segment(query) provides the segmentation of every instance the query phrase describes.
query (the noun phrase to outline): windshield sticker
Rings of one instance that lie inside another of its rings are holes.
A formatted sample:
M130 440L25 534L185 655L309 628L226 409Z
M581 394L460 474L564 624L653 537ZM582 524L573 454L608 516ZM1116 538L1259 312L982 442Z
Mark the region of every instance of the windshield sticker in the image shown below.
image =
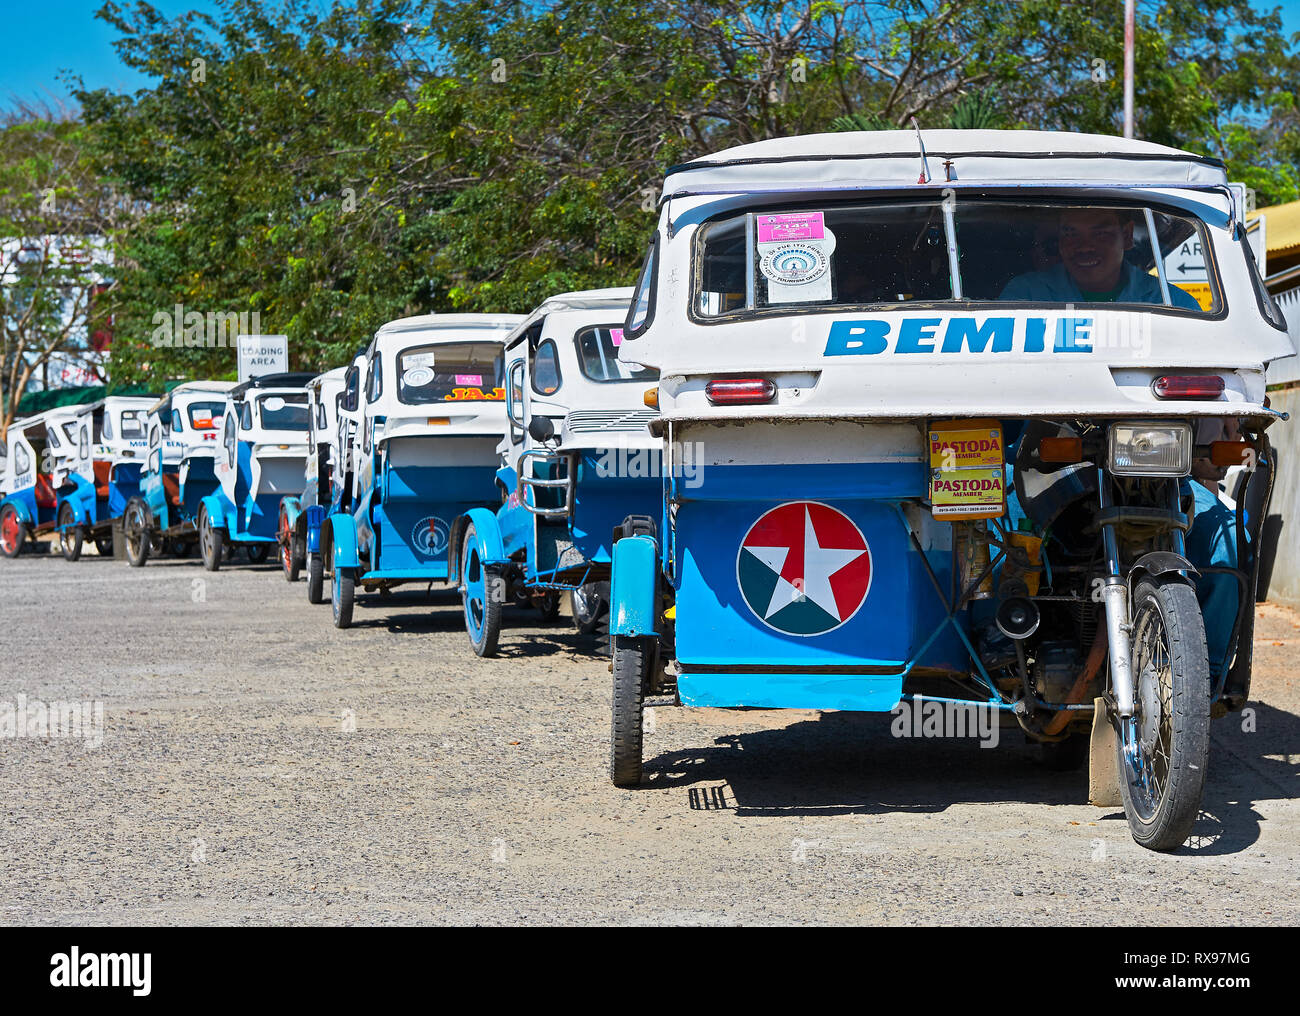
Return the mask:
M428 367L418 366L404 371L402 378L403 385L410 387L421 387L429 385L434 379L436 373Z
M612 328L610 331L612 346L617 347L621 345L624 339L624 332L623 328Z
M454 382L458 385L482 387L483 383L482 375L472 374L456 374Z
M451 394L443 396L443 401L505 401L505 388L495 388L490 392L483 391L478 387L455 387Z
M756 246L760 271L767 280L767 303L772 304L824 302L832 299L830 267L836 239L833 233L824 227L821 212L792 216L760 216L759 239ZM788 234L808 234L807 238L787 239Z
M435 358L436 354L432 352L405 354L401 359L404 368L431 367L435 366Z
M824 216L822 212L769 214L758 216L758 243L776 243L799 240L824 240Z

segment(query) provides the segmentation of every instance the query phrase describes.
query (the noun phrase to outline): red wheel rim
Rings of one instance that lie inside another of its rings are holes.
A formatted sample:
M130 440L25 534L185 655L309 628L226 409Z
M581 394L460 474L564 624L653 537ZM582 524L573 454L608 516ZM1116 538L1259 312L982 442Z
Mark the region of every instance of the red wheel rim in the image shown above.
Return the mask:
M13 553L17 546L21 528L16 512L6 510L0 518L0 541L6 553Z
M291 547L287 516L282 510L280 517L280 555L282 567L286 574L291 570Z

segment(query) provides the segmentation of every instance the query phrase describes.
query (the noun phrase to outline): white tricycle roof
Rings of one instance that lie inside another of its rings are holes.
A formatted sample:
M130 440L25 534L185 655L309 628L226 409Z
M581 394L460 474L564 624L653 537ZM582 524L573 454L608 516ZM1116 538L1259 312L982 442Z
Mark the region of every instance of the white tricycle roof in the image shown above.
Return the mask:
M828 133L761 141L730 149L669 168L663 192L665 200L693 195L876 188L909 188L921 183L943 186L1096 185L1213 188L1226 188L1227 180L1222 161L1151 143L1100 135L1053 131L945 130L901 130Z

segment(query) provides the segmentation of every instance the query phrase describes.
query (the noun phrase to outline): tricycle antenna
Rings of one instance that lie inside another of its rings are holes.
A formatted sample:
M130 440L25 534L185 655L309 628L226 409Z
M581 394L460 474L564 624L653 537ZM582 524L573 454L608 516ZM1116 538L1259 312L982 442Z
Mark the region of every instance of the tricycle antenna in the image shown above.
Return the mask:
M918 180L918 184L927 184L931 182L931 176L928 165L928 161L918 121L914 115L911 118L911 122L915 130L921 159L921 172Z

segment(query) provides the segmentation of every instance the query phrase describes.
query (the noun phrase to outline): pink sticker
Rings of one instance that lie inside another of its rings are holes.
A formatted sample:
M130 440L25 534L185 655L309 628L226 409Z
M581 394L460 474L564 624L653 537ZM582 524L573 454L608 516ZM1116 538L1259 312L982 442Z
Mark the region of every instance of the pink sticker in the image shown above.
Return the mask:
M469 385L481 387L483 383L482 375L466 375L458 374L454 377L457 385Z
M780 242L794 240L824 239L824 218L821 212L804 213L764 214L758 216L758 242Z
M616 347L620 346L622 344L624 337L624 330L621 328L612 328L610 330L612 345Z

